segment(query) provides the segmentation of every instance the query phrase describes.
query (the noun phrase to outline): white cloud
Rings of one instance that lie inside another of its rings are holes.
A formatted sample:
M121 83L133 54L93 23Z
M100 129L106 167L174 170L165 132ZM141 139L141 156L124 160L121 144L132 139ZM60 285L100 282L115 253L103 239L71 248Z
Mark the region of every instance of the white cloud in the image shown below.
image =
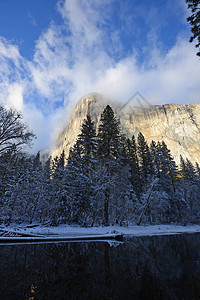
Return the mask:
M0 37L0 65L1 69L0 76L0 92L1 96L0 100L0 104L5 104L9 106L12 106L22 111L23 105L23 99L24 81L24 77L26 77L25 62L24 58L20 55L18 47L5 39L6 38Z
M5 61L8 59L10 59L14 64L16 68L20 68L20 62L22 58L20 54L17 46L10 43L4 38L2 37L0 37L0 55L1 65L2 63L5 67Z
M200 69L194 47L182 38L178 39L176 45L164 55L161 54L156 43L157 38L155 34L153 45L149 45L148 61L141 65L138 64L136 51L125 58L115 62L106 50L103 35L105 34L103 25L106 21L106 12L103 18L102 13L97 1L92 2L83 0L70 1L60 2L59 9L65 21L65 25L58 27L52 24L47 31L43 34L37 42L35 56L35 64L33 70L33 77L38 90L46 96L51 96L54 100L62 94L66 99L70 99L75 102L86 93L94 91L106 94L110 97L118 99L123 99L139 90L154 102L166 102L188 103L192 101L197 101L193 97L198 94L200 90L198 82L198 77L192 74L198 73ZM103 5L109 5L109 1L103 1ZM152 24L149 31L152 32ZM69 32L67 35L67 28ZM191 95L191 88L193 91Z
M20 111L24 110L23 109L23 86L17 83L12 83L14 84L10 84L10 86L8 88L8 92L7 105L8 105L15 108Z

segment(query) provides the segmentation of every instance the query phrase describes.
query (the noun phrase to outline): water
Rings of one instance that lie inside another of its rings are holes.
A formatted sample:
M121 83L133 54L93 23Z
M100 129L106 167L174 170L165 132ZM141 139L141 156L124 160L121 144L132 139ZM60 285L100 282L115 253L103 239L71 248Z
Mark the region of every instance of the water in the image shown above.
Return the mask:
M200 234L185 234L183 235L144 237L131 238L116 247L112 247L107 243L102 242L78 243L63 243L30 245L18 245L0 246L0 300L13 299L78 299L82 300L87 299L142 299L146 300L153 299L200 299Z

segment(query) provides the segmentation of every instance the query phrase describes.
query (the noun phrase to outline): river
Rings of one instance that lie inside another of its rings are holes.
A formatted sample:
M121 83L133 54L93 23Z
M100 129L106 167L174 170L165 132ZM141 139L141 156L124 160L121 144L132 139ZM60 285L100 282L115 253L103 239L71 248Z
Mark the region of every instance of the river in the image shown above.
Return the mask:
M27 299L31 300L36 299L113 299L142 299L146 300L155 299L186 299L191 300L196 299L200 299L200 234L183 234L179 235L144 237L130 237L125 239L124 243L109 244L108 242L87 242L32 244L4 245L0 245L0 299L4 300L9 299Z

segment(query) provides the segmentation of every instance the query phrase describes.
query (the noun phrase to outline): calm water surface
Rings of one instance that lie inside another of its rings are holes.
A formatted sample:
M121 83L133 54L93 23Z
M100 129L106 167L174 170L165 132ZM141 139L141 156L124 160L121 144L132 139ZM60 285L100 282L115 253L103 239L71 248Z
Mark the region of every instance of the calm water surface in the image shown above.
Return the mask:
M0 245L0 300L13 299L78 299L82 300L87 299L143 299L147 300L152 299L200 299L200 234L185 234L183 235L144 237L136 237L128 239L122 244L115 247L103 242L65 243L29 245L12 245L6 246Z

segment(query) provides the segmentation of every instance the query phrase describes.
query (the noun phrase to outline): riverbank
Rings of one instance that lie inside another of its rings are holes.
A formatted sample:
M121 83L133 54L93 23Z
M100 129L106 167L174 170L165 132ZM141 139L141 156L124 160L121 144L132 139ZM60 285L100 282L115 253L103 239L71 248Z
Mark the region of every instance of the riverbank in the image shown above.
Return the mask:
M17 236L17 235L34 237L38 236L55 237L55 239L59 237L72 238L91 237L89 236L96 237L116 235L121 234L119 235L144 236L163 235L167 235L187 233L196 233L200 232L200 225L188 225L184 226L180 225L155 225L131 226L125 227L116 225L107 227L103 226L97 227L83 227L77 226L61 225L57 227L49 227L41 225L31 225L35 227L31 227L29 225L23 224L25 225L0 226L0 233L2 237Z

